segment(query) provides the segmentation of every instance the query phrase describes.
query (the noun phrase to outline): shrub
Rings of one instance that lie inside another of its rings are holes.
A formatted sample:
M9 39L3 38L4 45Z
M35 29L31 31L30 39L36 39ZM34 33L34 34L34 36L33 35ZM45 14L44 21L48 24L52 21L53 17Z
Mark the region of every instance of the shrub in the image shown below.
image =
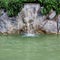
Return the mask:
M15 16L19 13L17 12L20 12L23 6L23 3L22 3L18 1L10 1L9 0L8 5L7 11L9 16Z
M46 14L50 12L49 11L52 9L55 10L58 15L60 12L60 0L39 0L39 3L42 4L43 8L41 11L42 14Z
M6 6L4 6L4 2L1 0L0 1L0 9L2 9Z
M0 0L0 9L6 9L6 11L7 11L9 16L15 16L19 13L17 12L20 12L24 4L24 2L33 2L38 0L36 0ZM55 10L57 14L60 14L60 0L39 0L38 1L40 4L42 8L43 5L43 8L41 9L41 13L45 15L48 14L51 9Z

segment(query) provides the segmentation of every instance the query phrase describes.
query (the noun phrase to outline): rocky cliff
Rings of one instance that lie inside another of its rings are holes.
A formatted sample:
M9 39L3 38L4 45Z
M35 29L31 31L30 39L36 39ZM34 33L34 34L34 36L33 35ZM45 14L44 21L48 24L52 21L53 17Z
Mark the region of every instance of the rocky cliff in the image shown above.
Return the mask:
M30 24L30 25L34 26L31 28L34 29L35 34L36 33L58 33L56 32L60 33L60 15L57 16L55 11L53 10L51 10L49 14L45 15L42 15L40 12L41 8L39 4L26 4L25 4L23 9L22 7L22 9L18 14L18 16L14 17L8 17L7 12L4 12L4 9L1 9L0 12L0 33L7 34L13 34L18 33L19 34L25 32L26 32L27 28L25 27L27 26L26 23L26 18L28 22L28 19Z

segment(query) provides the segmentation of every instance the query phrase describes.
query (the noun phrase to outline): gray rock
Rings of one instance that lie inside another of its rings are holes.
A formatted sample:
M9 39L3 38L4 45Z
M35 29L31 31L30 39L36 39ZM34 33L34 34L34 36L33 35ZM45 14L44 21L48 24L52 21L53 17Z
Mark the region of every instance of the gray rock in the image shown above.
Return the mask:
M19 13L16 19L17 21L17 29L19 30L23 29L24 26L23 17L21 14L22 13Z
M38 29L42 28L45 23L45 21L44 21L46 18L46 16L40 16L34 20L33 25L34 29Z
M53 33L57 33L57 23L54 21L47 20L47 22L44 26L43 28L46 32Z
M12 18L8 17L8 16L6 12L4 12L0 17L0 32L3 33L12 33L13 30L14 32L14 28L16 31L17 21L16 23L16 18L14 18L10 17Z
M58 15L58 20L57 18L58 22L58 27L60 33L60 15Z
M51 10L49 15L49 19L53 19L56 15L56 11Z

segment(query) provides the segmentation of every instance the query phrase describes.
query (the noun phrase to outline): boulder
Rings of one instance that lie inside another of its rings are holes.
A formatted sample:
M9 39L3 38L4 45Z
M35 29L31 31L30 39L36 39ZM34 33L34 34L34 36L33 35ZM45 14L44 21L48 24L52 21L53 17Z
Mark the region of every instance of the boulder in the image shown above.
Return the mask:
M7 12L3 12L3 13L0 17L0 32L4 34L5 33L10 33L8 34L12 33L12 30L14 33L14 29L16 32L17 28L17 25L18 27L15 16L14 18L12 17L8 17Z
M50 20L54 18L56 15L56 11L51 10L48 17L49 17Z
M43 26L43 30L44 30L48 33L57 33L57 25L56 21L53 21L47 20L47 23Z

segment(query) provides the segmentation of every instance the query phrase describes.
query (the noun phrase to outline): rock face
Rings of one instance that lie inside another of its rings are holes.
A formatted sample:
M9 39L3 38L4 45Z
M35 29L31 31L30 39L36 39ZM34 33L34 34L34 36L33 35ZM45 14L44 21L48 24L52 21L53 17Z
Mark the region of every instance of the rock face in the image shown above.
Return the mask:
M8 17L7 12L4 12L4 10L1 10L0 17L0 33L6 33L10 34L15 33L19 33L20 35L21 31L26 32L32 33L33 31L34 33L39 32L36 30L41 30L42 32L45 31L47 33L57 33L57 23L54 18L56 16L56 12L52 10L51 11L49 15L48 13L48 18L49 18L48 20L46 15L42 15L40 12L41 8L39 4L26 4L25 3L24 8L22 8L21 12L17 14L19 15L15 17ZM58 27L60 33L60 15L58 15L58 20L57 18L58 22ZM28 31L27 32L27 30L28 30Z
M50 20L51 19L52 19L56 16L56 12L52 10L51 11L49 15L49 19L49 20L47 20L47 16L46 16L41 15L41 12L39 16L39 13L37 12L39 12L41 8L39 4L26 4L22 10L24 13L20 14L21 18L22 18L26 25L26 26L29 25L32 25L34 27L31 29L29 28L30 26L27 28L29 29L26 29L31 31L33 29L35 31L40 29L46 31L48 33L57 33L57 25L56 21L52 20ZM32 23L29 23L29 21L32 21ZM21 16L22 15L24 16Z
M8 17L7 13L5 12L3 11L5 10L2 10L3 12L1 16L0 17L0 33L14 33L16 30L18 24L17 23L16 18L12 17L13 18Z
M46 32L51 33L56 33L57 31L57 23L54 21L50 21L48 20L44 26L43 28Z
M23 9L23 10L25 14L24 21L25 21L26 29L26 33L29 34L33 34L35 31L34 32L34 28L33 24L34 26L34 22L38 16L38 10L40 9L40 5L38 4L26 4Z

